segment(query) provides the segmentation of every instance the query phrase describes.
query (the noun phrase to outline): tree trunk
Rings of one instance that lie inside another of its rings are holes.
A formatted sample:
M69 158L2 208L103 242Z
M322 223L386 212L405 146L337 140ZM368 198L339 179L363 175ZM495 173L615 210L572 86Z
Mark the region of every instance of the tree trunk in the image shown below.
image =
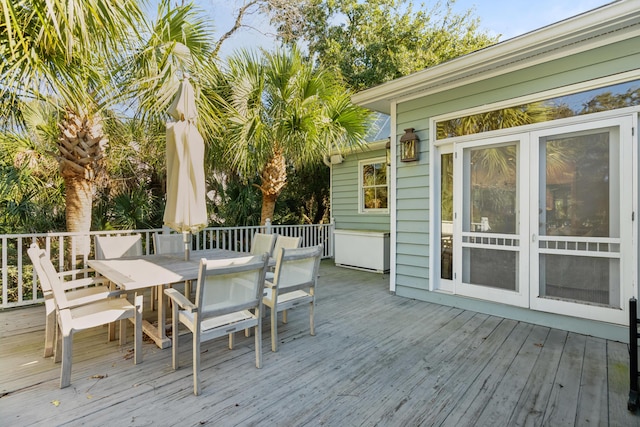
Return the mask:
M261 216L261 225L265 225L267 218L272 219L274 214L276 201L286 184L287 175L286 166L286 162L281 150L276 148L273 155L264 168L261 174L261 182L260 189L263 196Z
M77 249L82 254L88 255L90 250L90 239L88 233L91 229L92 217L92 204L96 179L101 177L103 173L103 150L107 143L107 139L103 131L100 115L90 115L68 109L64 119L58 125L60 132L58 139L60 173L65 181L66 218L67 232L87 233L86 237L76 240Z
M76 176L64 176L65 183L66 217L67 231L72 232L85 232L90 231L92 216L93 182Z
M261 215L261 225L265 225L267 217L268 218L273 220L273 216L278 195L266 194L263 193L263 197Z

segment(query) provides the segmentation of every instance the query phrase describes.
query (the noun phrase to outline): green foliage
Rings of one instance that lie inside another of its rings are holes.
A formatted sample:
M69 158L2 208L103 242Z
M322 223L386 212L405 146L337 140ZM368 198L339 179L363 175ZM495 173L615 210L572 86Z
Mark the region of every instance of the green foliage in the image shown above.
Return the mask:
M302 4L303 18L293 22L285 17L275 16L272 20L278 27L280 37L286 43L292 44L301 42L307 44L311 57L324 67L339 70L349 86L356 90L362 90L446 61L495 43L497 39L479 30L479 19L472 16L472 9L458 15L452 11L453 1L446 2L444 8L439 1L429 8L422 4L417 8L412 1L402 0L308 0Z
M210 179L207 185L211 190L214 195L213 200L208 200L208 209L209 213L213 213L214 218L213 223L218 226L254 226L260 224L261 201L260 195L255 189L253 185L259 182L256 175L255 182L248 182L234 175L230 175L224 178L214 179Z
M369 112L350 103L350 93L340 79L326 69L314 67L303 58L299 50L282 48L272 52L257 53L246 51L241 51L229 58L227 66L214 82L203 83L204 92L214 95L210 97L216 105L223 124L217 131L215 147L209 150L211 164L216 164L218 169L235 176L243 182L255 184L256 173L262 177L259 186L263 194L263 214L272 215L268 211L286 183L289 168L302 169L321 160L331 149L358 146L362 144L369 120ZM272 160L283 157L287 168L273 168Z
M321 160L289 172L289 182L280 197L274 215L274 223L281 224L316 224L329 222L329 196L330 170Z
M109 198L105 199L101 199L95 210L94 221L94 228L102 230L115 229L135 229L158 228L162 226L162 217L164 210L164 202L144 187L137 187L121 193L116 194Z
M55 134L57 113L45 103L33 101L29 103L18 103L22 124L0 134L0 233L23 233L64 230L64 211L63 182L57 173L58 165L54 158L49 155L50 151L55 145Z

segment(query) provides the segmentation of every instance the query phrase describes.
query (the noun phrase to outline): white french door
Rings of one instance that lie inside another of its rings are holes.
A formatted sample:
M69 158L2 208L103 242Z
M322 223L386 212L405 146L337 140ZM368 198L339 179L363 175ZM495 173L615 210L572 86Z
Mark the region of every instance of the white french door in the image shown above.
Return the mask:
M529 297L527 269L528 251L527 181L528 165L526 159L527 133L458 144L455 150L454 181L457 187L454 198L455 212L454 230L455 290L458 294L521 306L527 306Z
M630 115L589 121L582 120L528 132L461 142L438 148L435 166L439 177L434 184L441 207L434 215L436 236L440 237L436 280L433 288L471 297L550 312L622 324L627 323L626 302L635 292L634 208L636 201L634 138L632 132L634 117Z
M634 185L632 175L633 160L630 117L622 117L531 133L531 161L538 166L532 169L531 204L537 213L531 215L531 307L535 309L625 324L627 317L623 309L630 295L624 295L624 285L633 283L631 266L633 257L632 238Z

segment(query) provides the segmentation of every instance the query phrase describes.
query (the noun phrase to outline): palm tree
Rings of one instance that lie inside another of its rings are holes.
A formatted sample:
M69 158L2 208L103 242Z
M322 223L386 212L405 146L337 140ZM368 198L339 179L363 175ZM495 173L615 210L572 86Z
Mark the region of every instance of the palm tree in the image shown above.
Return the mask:
M65 184L67 230L72 231L88 231L91 223L91 206L95 182L101 170L103 154L107 138L103 130L101 112L109 96L111 62L114 57L113 52L128 50L142 13L135 1L98 0L14 1L0 0L0 11L3 18L0 45L4 54L1 72L5 105L15 105L21 99L45 100L55 106L59 115L58 154L59 168ZM3 115L15 115L12 111L3 110Z
M217 142L217 152L223 153L217 162L224 162L238 175L247 181L259 174L258 187L262 195L261 224L273 216L277 199L287 182L287 166L299 167L321 158L333 148L339 149L361 144L369 122L369 112L351 103L349 93L334 74L322 69L314 69L310 63L304 61L300 52L296 48L289 50L279 49L272 53L265 53L262 58L253 52L241 51L229 58L227 67L209 89L220 96L214 100L224 120Z
M175 80L176 66L167 66L169 60L186 72L195 62L192 56L209 54L202 43L208 33L203 21L195 19L192 5L171 8L168 0L163 0L159 7L159 18L146 33L139 30L146 28L139 0L0 0L0 115L10 117L9 126L20 126L21 118L15 106L25 99L44 100L56 108L59 115L58 152L56 156L65 185L67 231L84 232L90 230L92 205L97 180L103 172L104 155L108 139L104 124L106 110L114 107L155 108L154 113L170 102L171 82ZM132 71L134 66L139 65L140 58L146 58L146 67Z

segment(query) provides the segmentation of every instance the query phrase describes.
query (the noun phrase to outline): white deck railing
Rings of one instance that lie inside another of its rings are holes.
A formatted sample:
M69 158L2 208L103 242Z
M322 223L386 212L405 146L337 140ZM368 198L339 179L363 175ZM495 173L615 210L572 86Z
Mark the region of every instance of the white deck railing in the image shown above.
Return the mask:
M1 277L2 281L0 308L18 307L43 302L42 294L37 282L33 280L33 269L27 253L28 246L35 242L48 253L59 271L85 268L88 260L94 257L93 235L122 235L138 233L142 236L143 250L145 254L153 253L153 233L170 231L166 229L146 229L144 230L118 230L96 231L85 234L78 234L65 232L22 234L0 234ZM192 237L192 250L219 248L243 252L250 251L252 237L256 232L275 233L288 236L301 237L301 247L324 244L323 258L333 258L333 224L305 225L272 225L268 223L264 226L230 227L217 227L207 228Z

